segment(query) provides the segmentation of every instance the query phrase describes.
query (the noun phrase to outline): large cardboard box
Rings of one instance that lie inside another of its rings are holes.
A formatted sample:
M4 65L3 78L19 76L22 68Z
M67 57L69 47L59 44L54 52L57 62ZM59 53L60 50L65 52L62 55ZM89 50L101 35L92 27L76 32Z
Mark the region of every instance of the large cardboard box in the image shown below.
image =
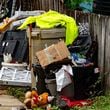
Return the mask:
M56 44L53 44L50 46L40 51L36 52L36 55L42 67L44 67L54 62L60 61L64 59L65 58L66 58L70 55L70 51L69 53L68 49L65 44L64 41L61 41Z

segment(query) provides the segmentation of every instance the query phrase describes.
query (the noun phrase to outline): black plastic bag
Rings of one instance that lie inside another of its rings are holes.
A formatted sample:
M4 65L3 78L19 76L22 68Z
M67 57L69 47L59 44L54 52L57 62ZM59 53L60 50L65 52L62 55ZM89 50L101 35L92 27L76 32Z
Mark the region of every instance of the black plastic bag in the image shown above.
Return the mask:
M91 36L89 35L80 35L80 37L79 35L75 41L74 41L72 45L68 47L69 51L72 53L78 53L84 55L86 55L90 48L92 43Z

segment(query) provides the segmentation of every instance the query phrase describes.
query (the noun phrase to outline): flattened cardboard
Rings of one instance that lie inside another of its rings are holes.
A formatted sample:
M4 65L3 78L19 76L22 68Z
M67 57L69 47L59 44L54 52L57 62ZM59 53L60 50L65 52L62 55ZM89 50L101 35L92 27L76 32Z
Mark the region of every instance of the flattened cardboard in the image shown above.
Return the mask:
M36 52L36 55L38 59L40 64L41 64L42 67L44 67L54 62L55 62L65 59L63 58L67 58L70 54L70 53L67 48L64 42L65 41L61 41L56 44L54 44L48 47L43 50Z

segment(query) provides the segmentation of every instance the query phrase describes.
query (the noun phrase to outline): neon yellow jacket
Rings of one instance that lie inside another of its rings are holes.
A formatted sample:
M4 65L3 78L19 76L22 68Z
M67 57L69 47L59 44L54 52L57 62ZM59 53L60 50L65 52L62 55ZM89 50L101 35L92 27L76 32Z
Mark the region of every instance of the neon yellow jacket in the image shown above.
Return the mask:
M76 38L78 35L78 28L76 24L76 22L73 18L63 14L61 14L55 11L50 10L50 11L47 12L41 15L37 16L32 16L28 17L25 21L18 29L22 29L26 28L27 25L32 23L36 22L36 25L40 27L41 29L46 28L53 28L59 25L60 25L66 28L66 43L67 45L72 44L72 43Z

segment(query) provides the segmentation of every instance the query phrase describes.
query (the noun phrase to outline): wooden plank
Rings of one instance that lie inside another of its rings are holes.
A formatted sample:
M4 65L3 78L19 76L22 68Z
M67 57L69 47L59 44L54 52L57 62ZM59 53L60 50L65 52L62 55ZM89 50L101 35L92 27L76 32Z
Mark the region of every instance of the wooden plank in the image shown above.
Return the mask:
M32 41L31 34L32 30L32 26L30 26L32 25L28 26L27 30L27 34L29 41L29 68L31 71L31 88L36 88L36 79L34 75L32 66L33 62L32 60L33 58L33 52Z
M102 62L101 63L102 67L101 65L101 71L104 72L105 70L105 21L102 16L101 21L102 27L101 25L102 30L101 35L102 39L101 44L101 48L102 52L101 56Z
M108 23L108 28L107 26L108 32L107 30L108 34L108 56L109 54L108 61L108 70L110 73L110 16L108 19L107 25Z
M57 11L56 4L56 0L54 0L54 10Z
M31 71L32 63L32 47L31 44L32 46L31 33L32 29L31 28L33 27L29 26L27 29L27 35L29 42L29 68Z
M47 10L45 8L45 1L43 0L41 0L41 6L43 10Z
M110 40L109 39L110 35L109 37L109 29L108 31L109 27L109 19L105 18L104 17L105 23L105 27L104 27L106 32L105 33L105 72L109 70L110 70L108 66L109 62L109 55L110 57L109 50L109 45L110 47L109 42Z
M96 28L98 24L97 25L98 19L96 15L94 16L92 17L94 17L94 21L92 22L95 22L91 25L93 25L93 36L96 37L97 35L97 29Z
M53 0L49 0L49 9L53 10Z
M43 0L39 0L39 4L38 5L40 6L40 10L43 10L42 4Z
M104 45L102 42L102 33L101 35L102 31L102 21L100 17L98 17L99 21L99 24L97 26L98 36L97 34L98 40L98 42L99 46L98 44L99 50L99 56L98 57L99 59L98 62L99 60L98 64L99 62L100 71L103 72L103 49L102 45ZM93 20L94 20L94 19L93 18ZM94 23L94 22L93 21L93 23Z
M110 72L109 74L110 70L110 42L109 44L110 40L110 31L109 33L110 27L110 18L108 17L106 17L106 25L105 23L106 27L106 41L105 46L106 44L105 51L105 72L107 72L106 79L105 78L106 83L105 81L106 87L106 91L110 90Z
M35 10L39 10L38 0L33 0L33 2L32 9Z
M97 33L96 37L97 35L98 47L98 64L100 68L101 60L100 56L101 54L101 41L100 37L99 33L100 35L99 29L100 31L100 18L99 17L94 15L94 16L91 17L97 17ZM94 25L93 27L93 31L92 31L94 34ZM92 21L91 25L93 25L94 22ZM94 19L93 18L93 20L94 20ZM96 28L95 27L95 29L96 29Z
M35 77L33 68L31 68L31 88L36 88L36 84L37 82L36 77Z
M92 13L89 17L89 21L90 31L91 29L90 33L93 37L94 36L93 31L94 30L93 25L94 27L93 22L93 15Z
M56 0L56 11L59 11L58 4L59 4L59 0Z
M61 4L60 0L58 0L58 11L61 12L62 12L61 8Z
M49 0L45 0L45 10L48 11L49 11Z
M56 39L65 38L66 33L65 28L57 28L49 29L45 29L33 28L32 31L32 37L33 37L37 38L38 40L37 34L38 35L41 35L39 36L40 38L39 39ZM35 36L36 36L37 37L35 37Z

